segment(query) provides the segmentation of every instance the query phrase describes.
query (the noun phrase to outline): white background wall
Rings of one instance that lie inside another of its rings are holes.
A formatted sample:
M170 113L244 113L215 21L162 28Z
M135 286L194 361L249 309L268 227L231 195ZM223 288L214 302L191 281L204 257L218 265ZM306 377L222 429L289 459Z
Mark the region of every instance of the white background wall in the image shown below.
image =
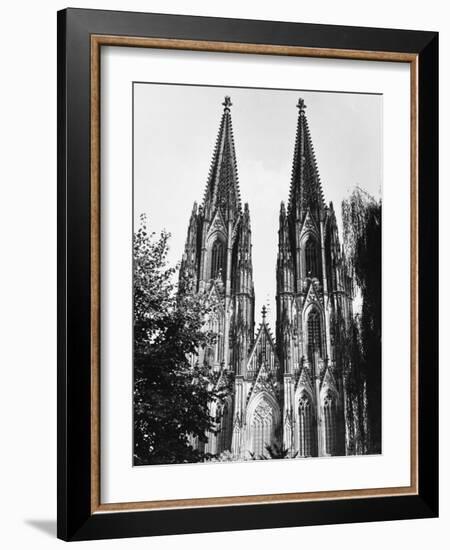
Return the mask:
M0 419L1 454L0 459L0 541L3 548L52 548L63 543L55 539L56 493L56 11L67 6L64 2L53 0L37 3L27 0L2 5L0 113L0 247L2 262L0 273ZM399 2L380 0L371 3L354 0L307 2L272 1L244 2L237 0L213 3L206 0L110 1L80 1L75 6L82 7L337 24L433 30L440 31L441 159L441 281L448 280L449 261L447 239L450 230L449 217L442 207L450 200L449 171L450 21L443 1L438 0ZM317 548L352 549L364 545L366 550L402 545L412 550L431 546L441 548L448 544L450 513L449 457L450 453L449 402L447 391L441 390L441 519L428 520L210 534L85 543L83 547L144 548L151 544L153 549L192 548L272 548L310 546ZM450 383L447 352L442 348L441 389ZM441 340L445 344L449 328L448 317L441 314ZM441 288L441 313L448 307L449 293L448 286Z

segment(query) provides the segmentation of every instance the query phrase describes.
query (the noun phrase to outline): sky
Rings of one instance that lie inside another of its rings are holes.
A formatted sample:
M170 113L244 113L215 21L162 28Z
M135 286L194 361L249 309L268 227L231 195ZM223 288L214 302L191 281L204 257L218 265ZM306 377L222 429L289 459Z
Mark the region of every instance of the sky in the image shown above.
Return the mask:
M255 290L255 321L258 326L262 305L269 307L268 321L275 330L276 261L278 241L278 222L280 203L288 199L298 112L296 106L299 96L305 100L307 117L326 203L333 202L341 230L341 203L357 185L376 198L381 198L382 176L382 95L309 91L175 85L148 83L134 83L134 224L138 226L140 214L145 213L149 221L149 229L158 232L164 229L171 233L168 261L173 265L180 261L183 253L189 219L194 201L202 201L222 113L224 96L230 95L232 102L231 112L242 203L249 202L252 234L253 275Z

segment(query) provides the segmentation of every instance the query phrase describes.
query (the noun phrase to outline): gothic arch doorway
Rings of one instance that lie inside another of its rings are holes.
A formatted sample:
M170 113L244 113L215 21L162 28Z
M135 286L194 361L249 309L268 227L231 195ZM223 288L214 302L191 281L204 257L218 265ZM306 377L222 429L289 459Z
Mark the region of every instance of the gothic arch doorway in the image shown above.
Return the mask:
M280 410L278 404L272 396L264 392L258 396L250 408L250 412L247 425L249 432L249 451L257 458L268 455L267 446L272 445L278 440L276 436L280 420Z

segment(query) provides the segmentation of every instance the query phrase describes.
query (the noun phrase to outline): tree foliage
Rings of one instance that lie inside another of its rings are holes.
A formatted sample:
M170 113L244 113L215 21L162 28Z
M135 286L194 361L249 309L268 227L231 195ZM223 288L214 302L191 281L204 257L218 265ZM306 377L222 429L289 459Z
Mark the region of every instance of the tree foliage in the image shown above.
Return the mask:
M354 328L359 334L354 335L359 347L355 353L359 354L358 361L360 365L359 374L360 393L367 413L367 444L369 453L381 453L381 335L382 261L381 252L382 234L381 230L382 214L382 204L359 188L356 188L348 199L342 202L344 234L344 242L349 266L356 284L361 294L361 311L358 324Z
M291 456L290 455L290 450L280 443L281 444L273 443L265 446L265 450L267 451L268 455L264 453L259 455L253 452L249 451L250 460L259 460L280 459L297 458L298 452Z
M206 432L216 430L216 420L210 416L208 404L213 399L221 399L222 395L215 390L214 376L209 367L198 362L198 349L213 344L215 335L205 330L204 320L213 308L205 295L188 292L178 293L174 280L175 268L168 265L167 257L170 235L164 231L159 235L149 232L146 218L142 215L140 226L134 236L133 250L134 258L134 461L135 465L192 462L203 460L205 456L201 449L191 445L194 437L200 442L206 442ZM185 290L191 286L192 282L182 278L182 283Z
M270 459L279 459L294 458L298 455L297 451L293 456L289 456L289 449L280 444L279 445L275 443L274 443L270 445L266 445L266 449L269 454Z

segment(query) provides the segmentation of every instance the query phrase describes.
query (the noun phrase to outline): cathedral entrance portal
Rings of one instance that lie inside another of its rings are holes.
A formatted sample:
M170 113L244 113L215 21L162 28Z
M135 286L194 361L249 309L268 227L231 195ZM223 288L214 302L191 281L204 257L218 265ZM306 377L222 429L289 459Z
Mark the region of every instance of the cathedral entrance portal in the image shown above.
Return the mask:
M250 428L250 443L249 448L251 453L257 458L264 456L268 456L267 446L270 446L276 443L276 433L279 421L280 414L278 406L274 399L267 395L257 398L257 402L251 414L249 426Z

